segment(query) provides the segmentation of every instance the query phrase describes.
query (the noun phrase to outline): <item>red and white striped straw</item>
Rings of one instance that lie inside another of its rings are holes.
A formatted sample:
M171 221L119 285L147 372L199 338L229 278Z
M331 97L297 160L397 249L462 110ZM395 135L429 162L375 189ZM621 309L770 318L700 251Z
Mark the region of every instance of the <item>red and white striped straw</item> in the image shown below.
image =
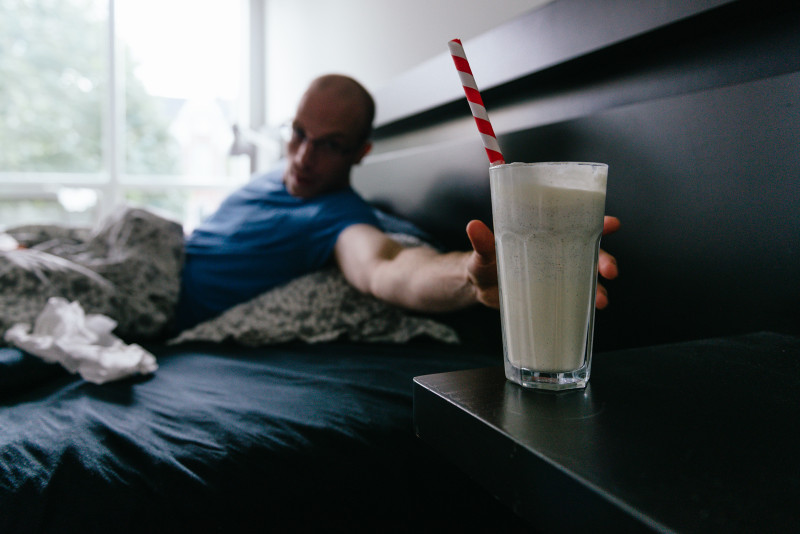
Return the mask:
M458 73L473 116L483 141L491 166L505 163L502 154L479 91L471 70L462 44L460 39L454 39L448 42L451 55Z

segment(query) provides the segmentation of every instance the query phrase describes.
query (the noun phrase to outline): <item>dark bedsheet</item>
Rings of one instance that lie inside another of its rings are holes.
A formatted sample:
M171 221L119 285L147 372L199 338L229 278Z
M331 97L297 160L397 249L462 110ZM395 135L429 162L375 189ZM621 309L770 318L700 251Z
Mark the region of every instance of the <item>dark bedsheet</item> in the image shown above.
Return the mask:
M412 524L417 532L447 526L482 528L482 521L498 527L497 509L454 470L437 461L412 434L412 376L498 364L500 357L459 347L420 342L406 345L340 343L316 345L291 344L255 349L207 344L173 347L147 347L156 354L160 368L153 376L96 386L11 348L0 348L0 532L110 531L114 532L175 531L296 531L301 529L406 531Z

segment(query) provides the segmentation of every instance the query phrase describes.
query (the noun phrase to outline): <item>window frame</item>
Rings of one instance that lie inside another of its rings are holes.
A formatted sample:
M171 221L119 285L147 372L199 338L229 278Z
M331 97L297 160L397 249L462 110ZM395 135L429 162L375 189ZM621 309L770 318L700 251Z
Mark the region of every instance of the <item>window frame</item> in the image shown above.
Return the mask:
M117 12L117 0L107 0L106 43L106 65L108 80L106 92L103 96L102 155L102 169L98 172L44 172L0 171L1 198L6 201L53 199L61 187L92 189L98 193L98 201L92 212L92 223L110 213L123 199L126 188L149 191L228 189L225 183L204 183L178 182L154 175L127 175L124 171L125 137L125 94L124 77L125 67L118 35ZM242 4L243 19L242 30L248 55L246 81L243 87L243 100L237 113L237 124L243 129L259 131L265 128L266 108L266 44L265 26L266 0L239 0ZM0 220L0 232L5 227L16 225L20 221ZM70 221L52 221L66 223Z

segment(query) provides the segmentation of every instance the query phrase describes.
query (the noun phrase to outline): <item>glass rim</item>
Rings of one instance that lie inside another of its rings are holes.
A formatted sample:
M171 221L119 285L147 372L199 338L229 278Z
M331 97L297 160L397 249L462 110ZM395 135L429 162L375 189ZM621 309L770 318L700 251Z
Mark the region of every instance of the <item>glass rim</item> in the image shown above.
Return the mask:
M503 167L516 166L558 166L563 165L604 167L608 167L608 164L604 163L583 161L549 161L547 162L509 162L490 166L490 169Z

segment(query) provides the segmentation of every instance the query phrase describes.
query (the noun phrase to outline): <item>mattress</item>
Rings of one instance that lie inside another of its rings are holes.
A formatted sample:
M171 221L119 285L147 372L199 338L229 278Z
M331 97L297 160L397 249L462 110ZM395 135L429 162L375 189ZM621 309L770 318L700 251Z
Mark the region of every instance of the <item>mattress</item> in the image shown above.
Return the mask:
M118 532L182 530L220 531L319 528L358 530L376 528L405 530L409 525L475 523L481 496L453 471L429 452L414 436L412 421L412 378L417 375L500 364L500 354L422 340L405 344L337 342L312 345L298 342L251 349L233 344L196 343L176 346L156 345L146 347L157 356L159 368L154 374L96 386L15 348L0 348L0 387L0 532L59 532L112 530Z

